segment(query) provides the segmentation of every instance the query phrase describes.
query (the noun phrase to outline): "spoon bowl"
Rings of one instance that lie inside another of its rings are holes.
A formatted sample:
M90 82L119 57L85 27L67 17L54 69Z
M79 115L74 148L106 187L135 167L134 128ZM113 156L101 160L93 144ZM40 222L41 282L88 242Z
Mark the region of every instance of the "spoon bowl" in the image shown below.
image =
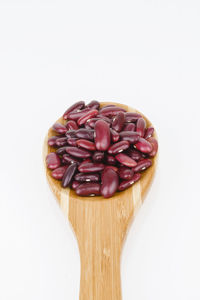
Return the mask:
M49 153L55 150L47 144L48 138L54 135L54 131L50 128L45 139L43 149L43 155L46 172L48 182L65 216L70 221L78 242L81 262L80 300L121 300L120 265L120 259L123 243L127 233L127 230L141 205L150 186L156 169L157 159L157 154L152 160L152 166L144 171L139 181L123 192L119 192L110 198L106 199L101 196L91 197L79 197L71 188L62 188L60 182L51 177L51 172L46 166L45 157ZM136 112L142 115L146 122L147 127L152 126L151 122L140 112L125 105L111 102L102 102L101 107L111 104L124 108L128 112ZM62 116L57 122L64 123ZM155 131L153 137L157 138Z

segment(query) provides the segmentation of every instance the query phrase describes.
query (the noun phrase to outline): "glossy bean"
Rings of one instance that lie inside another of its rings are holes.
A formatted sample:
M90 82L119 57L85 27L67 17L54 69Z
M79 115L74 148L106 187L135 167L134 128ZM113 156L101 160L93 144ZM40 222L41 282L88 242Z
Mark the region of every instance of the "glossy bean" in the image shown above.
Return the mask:
M64 165L66 166L62 166L55 169L51 172L51 176L55 179L60 180L62 179L65 172L68 167L69 166Z
M137 164L133 169L133 170L135 173L143 171L150 167L152 165L152 161L149 159L142 159L142 160L137 163Z
M129 148L129 144L130 145L128 141L121 141L119 142L118 142L109 147L108 152L110 154L116 154L121 152Z
M61 147L56 150L56 152L58 155L62 155L66 153L66 147L64 146L65 147Z
M76 141L77 146L91 151L95 151L96 149L95 144L92 142L84 139L80 139Z
M141 174L139 173L135 173L133 176L133 178L129 180L125 180L120 183L118 189L120 191L122 191L130 187L141 178Z
M121 140L130 142L132 144L137 143L140 137L140 136L137 132L129 131L122 131L121 133L120 131L120 136Z
M73 188L75 190L80 184L81 183L75 180L72 182L71 188L72 186L72 190Z
M48 141L48 145L52 147L56 146L56 140L61 137L58 136L53 136L49 138Z
M99 114L95 117L99 118L97 119L101 119L108 123L109 124L113 123L111 122L113 121L109 118L103 115Z
M100 195L100 184L96 183L83 183L79 185L75 190L76 194L80 196L93 196L97 195L96 196Z
M97 118L92 118L88 120L87 120L86 124L91 128L89 129L94 128L95 124L99 119Z
M100 179L100 175L96 173L97 174L93 173L95 174L91 173L93 174L81 173L77 173L75 176L75 180L79 182L98 182Z
M149 141L152 146L152 150L149 154L150 157L154 157L156 154L158 150L158 143L156 139L152 137L151 137L147 139L148 143Z
M62 124L57 122L58 123L55 123L52 127L52 129L58 133L63 134L67 132L67 128Z
M76 121L83 116L86 112L90 111L90 108L85 108L79 111L70 112L68 115L67 119L71 120L75 120Z
M78 128L78 127L77 123L73 120L69 120L66 124L67 131L72 130L77 130Z
M136 122L140 117L141 119L141 115L137 113L131 112L126 112L125 115L125 122Z
M77 124L80 126L86 123L87 120L94 117L98 114L98 110L90 110L84 114L78 119Z
M49 153L46 157L46 161L47 165L48 168L53 170L54 169L58 168L61 164L61 162L60 158L57 153L53 152Z
M129 123L125 124L125 125L123 129L123 131L135 131L135 127L136 127L134 123Z
M56 141L56 146L61 147L67 145L67 139L68 141L67 137L61 137L63 138L58 138Z
M139 118L137 121L136 126L136 132L142 137L144 137L146 126L146 122L143 118Z
M128 149L125 154L126 154L132 158L133 160L138 161L142 158L142 153L136 150L132 149Z
M72 163L74 164L69 165L64 174L62 180L62 187L67 188L65 187L69 186L76 172L78 164L77 166L77 163Z
M104 168L109 168L115 171L116 172L118 172L118 167L117 167L113 165L108 165Z
M122 129L124 125L125 117L125 116L124 112L122 112L120 111L115 117L113 120L112 125L112 129L116 130L114 131L120 132Z
M118 171L119 176L121 179L128 180L132 179L134 174L133 169L128 168L124 167L120 167Z
M116 165L117 162L114 156L108 155L106 157L106 161L108 165Z
M104 164L100 163L84 163L84 162L80 164L78 168L79 172L84 173L94 173L102 171L104 168L105 167Z
M76 137L80 139L82 139L93 140L94 138L94 130L84 129L86 128L82 128L76 131Z
M105 108L103 107L99 112L100 114L106 116L114 116L118 114L120 112L125 112L125 110L123 108L115 106L111 107L107 107Z
M144 153L150 153L153 149L153 148L150 142L149 142L143 138L139 138L139 140L134 146L136 149Z
M99 151L95 151L92 157L93 161L96 162L102 162L104 158L104 152Z
M62 156L63 161L67 163L68 164L76 163L80 164L80 160L76 158L71 156L72 155L67 154L63 154L63 158ZM66 147L65 148L66 150Z
M68 108L65 112L63 116L64 119L67 119L68 118L68 114L72 112L72 111L79 110L83 108L84 108L85 104L85 102L83 101L79 101L77 102Z
M74 130L70 130L66 132L65 135L68 139L71 138L76 138L76 132L78 131Z
M82 159L90 157L92 155L90 151L83 149L81 149L77 147L68 147L67 145L66 150L66 152L71 155L78 158L84 158Z
M118 154L114 157L122 164L128 167L133 167L137 165L137 162L125 154L121 153Z
M104 198L108 198L114 195L114 194L117 190L119 185L119 178L117 172L110 168L105 168L105 169L102 173L101 180L102 184L101 185L101 194Z
M152 127L148 127L145 132L144 138L147 139L151 137L152 137L152 136L154 132L154 128Z
M117 132L111 128L110 129L112 143L113 141L114 143L118 141L120 136L119 137L119 133Z
M98 120L95 124L95 145L97 150L101 151L105 151L109 148L110 144L110 129L108 123L103 120Z
M86 107L92 109L97 109L98 110L100 106L100 103L98 101L95 100L91 101L88 105L87 103Z
M67 143L71 146L76 146L76 143L78 139L76 138L68 138Z

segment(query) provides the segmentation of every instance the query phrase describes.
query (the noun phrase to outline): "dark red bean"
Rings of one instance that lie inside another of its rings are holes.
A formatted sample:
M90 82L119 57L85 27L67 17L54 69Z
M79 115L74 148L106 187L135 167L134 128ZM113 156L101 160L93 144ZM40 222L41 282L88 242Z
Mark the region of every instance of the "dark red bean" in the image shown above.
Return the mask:
M56 152L58 155L62 155L66 153L66 147L64 146L65 147L58 148L56 151Z
M76 138L68 138L68 140L67 141L70 146L74 146L75 148L76 144L76 143L78 139Z
M72 186L72 190L73 188L75 190L80 184L81 183L75 180L72 182L71 188Z
M69 113L67 119L71 120L75 120L76 121L83 116L86 112L90 111L90 108L85 108L80 111L74 111Z
M67 122L66 125L67 131L72 130L77 130L78 129L78 125L77 124L74 120L71 120Z
M125 110L123 108L115 106L111 107L107 107L105 108L103 107L99 112L100 114L106 116L114 116L118 114L120 112L125 112Z
M68 141L67 137L61 137L63 138L59 138L56 140L56 144L59 148L60 147L67 145L67 139Z
M109 148L110 144L110 129L108 123L103 120L98 120L95 125L95 145L97 150L101 151L105 151Z
M58 136L53 136L49 138L48 141L48 145L52 147L56 146L56 140L61 137Z
M75 157L80 158L84 158L82 159L90 157L92 155L90 151L83 149L81 149L77 147L66 147L66 152Z
M120 178L125 180L129 180L133 178L134 173L132 169L124 167L120 167L122 168L119 168L118 173Z
M137 162L125 154L121 153L119 155L118 153L115 157L120 163L128 167L133 167L137 165Z
M71 156L68 154L64 154L63 157L63 161L67 163L67 164L78 163L80 164L80 160L76 158ZM65 148L66 150L66 147Z
M52 152L48 154L46 158L47 167L50 169L55 169L59 167L61 163L60 157L54 152Z
M137 163L137 164L133 169L133 170L135 173L143 171L150 167L152 165L152 161L149 159L142 159L142 160Z
M84 162L80 164L78 168L79 172L88 173L94 173L102 171L104 168L104 164L100 163L84 163Z
M106 157L106 161L108 165L116 165L117 162L114 156L108 155Z
M98 114L98 110L90 110L84 114L78 119L77 124L80 126L84 124L85 124L85 122L89 119L94 117Z
M85 125L87 125L91 128L89 129L94 128L95 124L99 119L97 118L92 118L88 120L87 121Z
M124 125L125 117L125 116L124 112L122 112L120 111L113 120L112 127L115 131L120 132L122 129Z
M81 101L77 102L70 107L66 110L63 116L64 119L67 119L68 118L68 114L75 110L79 110L83 108L84 108L85 104L85 103L84 101Z
M91 151L95 151L96 149L95 144L93 142L83 139L78 140L76 142L77 146Z
M133 160L138 161L143 157L141 152L137 151L138 150L128 149L126 152L126 154L132 158Z
M125 124L125 125L123 129L123 131L135 131L135 127L136 127L134 123L129 123Z
M152 137L151 137L147 139L148 143L149 141L152 146L152 150L149 154L150 157L154 157L156 154L158 150L158 143L156 139Z
M79 182L98 182L100 179L100 175L98 174L91 174L83 173L79 173L75 175L75 180Z
M122 191L130 187L131 186L137 181L141 178L141 174L139 173L135 173L133 176L133 178L129 180L122 181L119 185L118 190L121 191Z
M122 131L121 133L120 131L120 136L121 140L130 142L132 144L136 143L139 140L140 136L137 132L129 131Z
M113 123L112 122L112 120L105 116L100 114L98 114L97 117L98 119L102 119L103 120L109 124Z
M131 112L126 112L125 115L125 122L136 122L140 117L141 119L141 115L137 113Z
M111 128L110 129L110 130L112 142L114 142L114 143L118 141L120 136L118 135L120 134Z
M139 133L140 136L143 137L144 137L145 132L146 124L145 120L143 118L139 118L137 121L136 126L136 132Z
M139 138L139 140L134 146L136 149L144 153L150 153L153 149L153 148L150 142L149 142L143 138Z
M110 154L116 154L121 152L129 148L129 144L130 145L128 141L121 141L119 142L118 142L109 147L108 152Z
M82 128L76 131L76 137L80 139L82 139L93 140L94 138L94 130L84 129L86 128Z
M99 151L95 151L92 157L93 161L96 162L102 162L104 158L104 152Z
M65 172L68 167L69 166L64 165L66 166L59 167L55 169L51 172L51 176L55 179L60 180L62 179Z
M86 158L88 159L83 159L85 160L81 162L81 165L85 163L91 163L92 162L91 158Z
M108 198L114 195L114 194L117 190L119 185L119 178L117 172L110 168L105 168L105 169L102 173L102 179L101 177L102 182L101 187L101 194L104 198Z
M72 163L74 164L69 165L64 174L62 180L62 187L64 187L64 188L70 185L71 182L76 172L78 164L77 166L77 163Z
M100 184L96 183L85 183L81 184L77 187L75 191L77 195L82 196L93 196L97 195L96 196L100 195Z
M115 171L116 172L118 172L118 168L116 166L110 165L108 165L104 168L109 168Z
M58 133L63 134L67 132L67 128L62 124L60 123L55 123L52 127L52 129Z
M92 109L97 109L98 110L100 106L100 103L98 101L95 100L91 101L88 105L87 103L86 107Z
M78 132L74 130L70 130L66 132L65 135L68 139L71 138L76 138L76 132Z
M146 129L144 137L146 139L148 139L150 136L151 138L154 132L154 128L152 127L150 127Z

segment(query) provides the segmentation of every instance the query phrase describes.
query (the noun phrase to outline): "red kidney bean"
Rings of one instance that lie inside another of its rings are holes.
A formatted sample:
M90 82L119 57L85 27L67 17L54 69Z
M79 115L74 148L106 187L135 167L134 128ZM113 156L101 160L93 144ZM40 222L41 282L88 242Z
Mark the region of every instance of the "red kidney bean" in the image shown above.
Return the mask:
M51 176L55 179L60 180L62 179L65 172L68 167L69 166L64 165L66 166L59 167L55 169L51 172Z
M90 111L90 108L85 108L80 111L74 111L69 113L67 119L71 120L75 120L76 121L83 116L86 112Z
M108 155L106 157L106 161L108 165L116 165L117 162L114 156Z
M69 120L66 124L67 131L72 130L77 130L78 128L78 127L77 123L73 120Z
M67 139L68 141L67 137L60 137L62 138L58 138L56 141L56 145L59 147L61 147L67 145Z
M134 146L136 149L144 153L150 153L153 149L153 148L150 142L149 142L143 138L139 138L139 140Z
M110 130L112 142L114 142L114 143L118 141L120 136L118 135L120 134L111 128L110 129Z
M140 117L141 119L141 115L137 113L131 112L126 112L125 115L125 122L136 122Z
M109 168L115 171L116 172L118 172L118 168L116 166L110 165L108 165L104 168Z
M72 182L71 188L72 186L72 190L73 188L75 190L80 184L81 183L75 180Z
M91 109L95 109L99 110L100 104L98 101L94 100L92 101L88 104L87 103L86 107Z
M113 123L112 122L112 120L105 116L100 114L98 114L97 117L98 119L102 119L103 120L109 124Z
M135 124L133 123L129 123L125 124L125 125L123 129L123 131L135 131Z
M86 125L88 125L90 129L93 128L94 128L96 121L100 120L97 118L92 118L88 120L87 121L85 124Z
M96 149L95 144L93 142L83 139L78 140L76 142L77 146L91 151L95 151Z
M146 129L144 137L146 139L148 139L150 136L151 138L154 132L154 128L152 127L150 127Z
M97 195L96 196L100 195L100 184L96 183L83 183L79 185L75 190L76 194L80 196L93 196Z
M129 131L122 131L121 133L120 131L120 136L121 140L130 142L132 144L137 143L140 137L140 136L137 132Z
M74 164L69 165L64 174L62 180L62 187L64 187L64 188L70 185L71 182L76 172L78 164L77 166L77 163L72 163Z
M93 140L94 138L94 130L84 129L86 128L82 128L76 131L76 137L80 139L82 139Z
M76 158L71 156L68 154L63 154L63 161L67 163L68 164L76 163L80 164L80 160ZM66 150L66 147L65 148Z
M75 138L76 137L76 133L78 130L77 131L73 130L70 130L66 132L65 135L68 139L71 138Z
M102 173L102 179L101 177L102 182L101 187L101 195L106 198L108 198L114 195L114 194L117 190L119 185L119 178L117 172L110 168L105 168L105 169Z
M81 165L88 163L91 163L92 162L91 158L86 158L88 159L83 159L85 160L81 162Z
M104 164L100 163L86 163L82 162L84 163L80 164L78 168L79 172L88 173L94 173L102 171L104 168Z
M156 139L152 137L151 137L147 139L148 143L149 141L152 146L152 150L149 154L150 157L154 157L156 154L158 150L158 143Z
M125 154L121 153L118 154L114 157L122 164L128 167L133 167L137 165L137 162Z
M112 107L116 107L116 105L113 105L109 104L102 107L103 108Z
M52 129L58 133L63 134L67 132L67 128L62 124L60 123L55 123L52 127Z
M124 125L125 117L125 116L124 112L119 112L115 117L113 120L112 125L112 127L115 131L120 132L122 129Z
M98 174L93 174L81 173L77 173L75 176L75 180L79 182L98 182L100 179L100 175Z
M56 141L59 137L60 139L60 136L53 136L49 138L48 141L48 145L52 147L56 146Z
M93 161L96 162L102 162L104 158L104 152L99 151L95 151L92 157Z
M61 163L60 157L54 152L52 152L48 154L46 158L47 167L50 169L55 169L59 167Z
M111 107L107 107L105 108L103 107L99 112L100 114L106 116L114 116L118 114L120 112L125 112L125 110L123 108L115 106Z
M132 158L133 160L138 161L142 158L142 153L136 150L130 149L129 148L126 152L126 154Z
M90 110L84 114L78 119L77 124L80 126L84 124L85 124L85 122L89 119L94 117L98 114L98 110Z
M133 176L133 178L129 180L122 181L119 185L118 190L121 191L122 191L128 188L134 184L134 183L140 179L141 175L140 173L135 173Z
M76 143L78 139L76 138L68 138L67 142L70 146L74 146L75 148L76 144Z
M61 147L56 150L56 152L58 155L62 155L66 153L65 149L66 151L66 147L64 146L65 147Z
M122 168L119 168L118 173L120 178L125 180L129 180L133 178L134 173L132 169L124 167L120 167Z
M152 165L152 161L149 159L142 159L142 160L137 163L137 164L133 169L133 170L135 173L143 171L150 167Z
M143 137L145 133L146 123L144 119L143 118L139 118L137 121L136 126L136 132L139 133L140 136Z
M77 102L70 107L66 110L63 116L64 119L67 119L68 118L68 114L75 110L79 110L83 108L84 108L85 104L85 103L84 101L81 101Z
M95 125L95 145L97 150L101 151L105 151L109 148L110 144L110 129L108 123L103 120L98 120Z
M128 141L121 141L119 142L118 142L109 147L108 152L110 154L116 154L121 152L129 148L129 144L130 145Z
M80 158L84 158L82 159L90 157L92 155L90 151L83 149L81 149L77 147L66 147L66 152L75 157Z

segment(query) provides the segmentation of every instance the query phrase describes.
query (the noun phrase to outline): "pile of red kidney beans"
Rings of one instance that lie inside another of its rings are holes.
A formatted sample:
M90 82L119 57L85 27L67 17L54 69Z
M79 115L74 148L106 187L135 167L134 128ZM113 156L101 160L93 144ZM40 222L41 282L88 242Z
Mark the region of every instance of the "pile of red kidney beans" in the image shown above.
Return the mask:
M157 140L153 137L154 127L146 127L146 123L140 114L133 112L127 112L122 108L115 105L108 105L101 108L99 101L92 101L86 105L84 101L79 101L66 110L63 117L67 124L55 123L52 128L56 134L48 139L48 146L55 148L53 152L49 153L46 158L47 167L52 170L51 175L55 179L60 180L63 188L70 187L75 190L76 194L80 196L88 196L101 195L105 198L111 197L118 191L122 191L128 188L141 178L141 173L152 165L151 158L155 156L157 152L158 146Z

